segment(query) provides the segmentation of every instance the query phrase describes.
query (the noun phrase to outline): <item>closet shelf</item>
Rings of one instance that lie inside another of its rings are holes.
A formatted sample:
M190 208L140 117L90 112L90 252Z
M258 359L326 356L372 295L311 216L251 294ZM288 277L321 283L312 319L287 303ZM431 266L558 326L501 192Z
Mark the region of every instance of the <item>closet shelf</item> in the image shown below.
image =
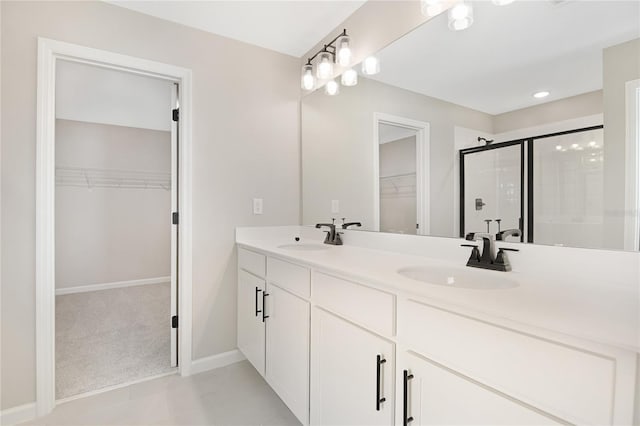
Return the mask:
M69 167L56 167L55 173L57 186L64 186L87 187L88 189L97 188L143 189L156 189L171 190L171 172L160 172L106 169Z
M410 173L396 174L381 176L380 175L380 179L391 179L396 178L407 177L416 176L416 173L414 172Z

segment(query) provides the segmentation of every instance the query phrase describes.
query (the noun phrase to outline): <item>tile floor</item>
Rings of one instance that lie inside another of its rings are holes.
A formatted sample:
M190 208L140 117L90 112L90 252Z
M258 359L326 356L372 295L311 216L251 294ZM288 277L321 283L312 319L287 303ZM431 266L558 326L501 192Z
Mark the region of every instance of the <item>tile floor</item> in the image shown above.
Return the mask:
M116 425L120 426L133 425L265 425L301 425L295 417L264 380L246 360L229 366L183 378L177 375L167 376L65 403L59 406L49 415L24 424L30 425Z

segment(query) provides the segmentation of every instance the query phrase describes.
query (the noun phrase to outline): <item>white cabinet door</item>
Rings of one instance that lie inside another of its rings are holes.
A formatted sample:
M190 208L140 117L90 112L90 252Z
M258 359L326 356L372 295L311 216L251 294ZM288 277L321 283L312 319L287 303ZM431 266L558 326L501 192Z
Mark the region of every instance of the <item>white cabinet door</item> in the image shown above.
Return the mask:
M291 410L303 424L309 424L309 334L310 306L308 302L274 285L269 282L265 305L267 318L266 323L266 380Z
M341 425L365 425L369 426L382 425L392 425L394 418L394 397L393 392L394 370L394 344L349 322L315 307L312 312L311 391L311 424L320 426Z
M397 424L404 426L435 425L553 425L561 424L492 390L414 354L404 353L399 356L398 373Z
M265 287L265 281L239 268L238 275L238 324L237 328L238 338L238 348L254 366L260 374L264 376L265 366L265 327L262 313L263 311L263 298Z

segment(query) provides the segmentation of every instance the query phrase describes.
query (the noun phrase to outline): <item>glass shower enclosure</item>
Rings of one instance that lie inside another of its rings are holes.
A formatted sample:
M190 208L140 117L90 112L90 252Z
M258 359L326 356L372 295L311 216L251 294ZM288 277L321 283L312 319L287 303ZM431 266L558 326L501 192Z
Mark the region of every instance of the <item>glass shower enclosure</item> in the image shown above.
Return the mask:
M493 234L507 230L519 230L519 236L506 237L506 241L524 241L540 244L579 247L601 247L603 242L603 221L604 215L603 194L604 164L603 149L604 145L603 126L600 125L460 150L460 238L470 233L487 232Z

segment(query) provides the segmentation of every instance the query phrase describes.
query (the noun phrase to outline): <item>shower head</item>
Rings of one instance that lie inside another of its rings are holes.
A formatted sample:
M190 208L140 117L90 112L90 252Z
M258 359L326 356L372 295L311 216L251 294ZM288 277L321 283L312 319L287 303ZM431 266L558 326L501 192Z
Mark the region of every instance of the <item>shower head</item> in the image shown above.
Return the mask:
M492 139L490 140L483 137L479 137L477 138L478 142L485 142L486 145L488 145L495 141Z

